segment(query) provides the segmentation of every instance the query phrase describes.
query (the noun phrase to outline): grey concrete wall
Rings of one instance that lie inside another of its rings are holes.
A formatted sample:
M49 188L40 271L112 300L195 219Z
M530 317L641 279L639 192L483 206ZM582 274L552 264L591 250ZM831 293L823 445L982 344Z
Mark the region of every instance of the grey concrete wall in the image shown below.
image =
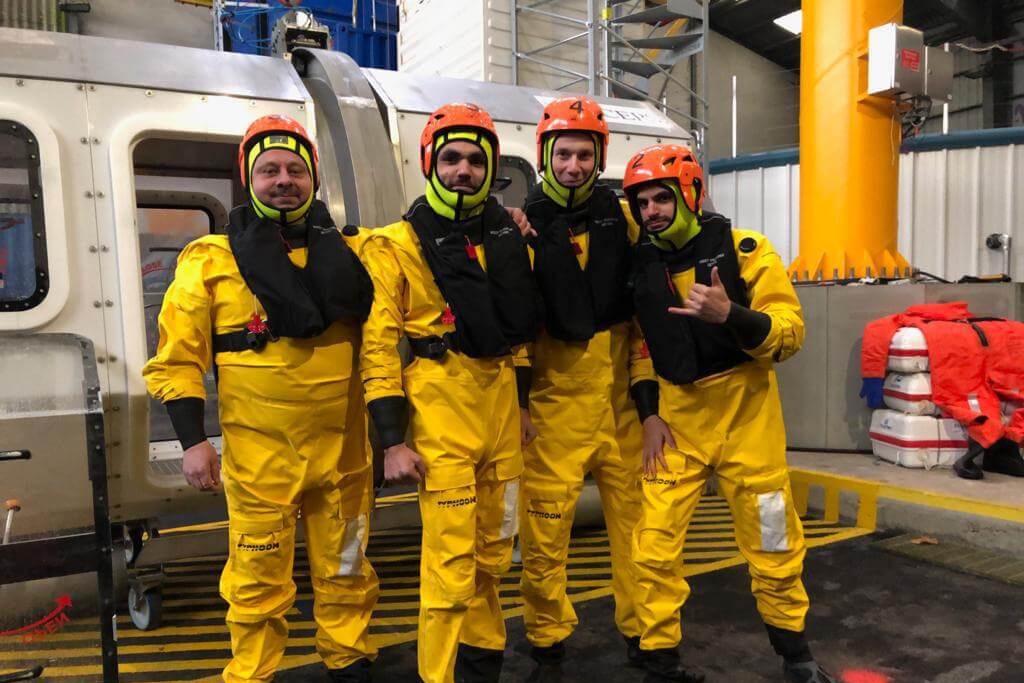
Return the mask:
M796 73L791 72L715 32L709 35L707 96L709 104L708 159L731 156L732 76L737 75L737 154L744 154L796 146L798 142L799 81ZM669 82L666 92L669 106L689 112L691 107L690 95L678 85ZM690 60L682 60L672 69L673 77L686 85L690 84ZM682 126L692 127L683 117L673 116ZM661 87L656 79L652 79L652 92ZM698 57L696 71L699 82L700 68Z

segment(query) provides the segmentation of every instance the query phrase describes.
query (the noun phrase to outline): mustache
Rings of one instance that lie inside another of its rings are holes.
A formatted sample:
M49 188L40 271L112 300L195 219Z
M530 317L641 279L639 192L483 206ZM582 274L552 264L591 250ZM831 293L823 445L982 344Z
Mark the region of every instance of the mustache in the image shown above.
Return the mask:
M272 197L299 196L299 191L297 187L293 185L288 185L286 186L275 186L268 191Z
M655 216L648 219L643 222L644 228L651 228L653 224L662 223L666 224L662 227L667 227L667 224L671 221L671 217L661 216Z

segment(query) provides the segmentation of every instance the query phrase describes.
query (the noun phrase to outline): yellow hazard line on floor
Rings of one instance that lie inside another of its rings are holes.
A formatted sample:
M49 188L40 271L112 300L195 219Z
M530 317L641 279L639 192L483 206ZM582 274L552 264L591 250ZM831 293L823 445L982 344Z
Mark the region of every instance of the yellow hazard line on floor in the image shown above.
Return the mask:
M230 647L227 628L223 622L225 607L217 594L217 580L225 556L209 556L200 560L169 563L166 568L171 577L165 587L165 619L179 624L148 632L134 631L126 614L119 617L119 653L132 659L147 661L121 662L121 673L138 675L141 681L158 672L180 672L180 680L194 680L197 671L219 670L226 664ZM689 531L684 552L685 575L693 576L743 564L723 499L706 497ZM29 661L51 661L55 665L46 671L48 678L97 677L101 671L98 658L98 633L93 629L55 633L42 643L19 650L0 650L0 666L20 666ZM567 571L571 601L578 602L611 596L609 544L607 533L578 530L572 540ZM381 582L382 598L371 621L371 629L392 628L398 632L374 633L372 639L379 648L416 639L419 578L414 571L411 576L384 577ZM395 529L373 535L382 544L398 538L400 545L375 549L372 539L368 554L386 574L388 570L409 573L418 566L419 529ZM865 535L870 530L845 528L830 520L805 520L809 532L807 546L815 547ZM517 590L523 568L515 564L503 579L500 599L506 619L522 615L522 599ZM295 648L312 648L316 637L303 634L290 639L282 668L292 668L320 661L318 654L295 654ZM296 599L307 603L312 597L308 587L308 564L300 550L296 579L305 584ZM296 607L289 612L289 625L293 632L315 632L315 621L305 619ZM167 642L152 644L157 638L184 639L195 637L195 641L179 643ZM202 680L219 681L218 675ZM178 586L182 581L198 585ZM149 661L149 654L160 661Z
M826 519L829 519L829 504L832 503L837 513L839 503L838 492L829 497L833 491L843 491L866 492L874 497L874 504L877 505L877 499L884 498L929 507L987 517L1024 524L1024 506L1009 506L906 487L848 476L801 469L791 469L791 478L795 481L799 479L812 485L822 486L826 491Z
M684 574L687 578L744 564L746 559L738 555L733 557L720 560L716 562L684 567ZM838 531L835 536L830 536L825 538L807 539L807 546L811 548L854 538L872 533L872 531L864 529L853 528ZM612 596L612 589L609 584L599 588L569 596L573 603L581 602ZM298 663L287 665L282 664L279 670L310 665L320 661L319 655L314 654L296 658ZM517 617L522 615L524 610L521 606L511 610L503 610L503 614L506 620ZM396 643L411 642L416 639L416 632L411 632L403 635ZM221 679L217 676L200 679L204 683L214 683Z

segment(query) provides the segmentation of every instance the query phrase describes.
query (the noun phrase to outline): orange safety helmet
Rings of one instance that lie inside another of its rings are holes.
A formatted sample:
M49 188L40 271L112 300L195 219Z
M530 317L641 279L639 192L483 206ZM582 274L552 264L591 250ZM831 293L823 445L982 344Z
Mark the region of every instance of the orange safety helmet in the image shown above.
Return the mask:
M587 132L596 134L601 137L601 145L599 161L599 171L604 172L606 164L609 131L602 108L595 100L585 96L573 96L555 99L546 105L536 130L537 164L538 171L542 171L544 166L543 151L544 138L547 134L565 131Z
M272 114L258 118L248 127L238 148L238 163L242 186L248 188L248 171L246 167L245 158L252 146L261 139L274 133L285 133L294 136L307 145L311 152L313 168L311 169L314 183L314 192L319 186L319 178L318 171L319 161L316 146L303 126L294 119L285 115Z
M632 206L634 199L632 189L645 183L656 180L673 180L677 182L684 202L694 214L699 214L705 195L705 186L702 168L689 148L681 145L671 144L647 146L632 157L627 164L622 186ZM689 188L693 188L694 206L689 205Z
M452 103L441 106L430 115L421 134L420 145L420 157L422 174L429 179L432 171L434 146L436 137L446 130L471 128L482 131L490 137L494 152L492 175L497 173L498 159L500 155L497 131L489 114L477 105L469 103Z

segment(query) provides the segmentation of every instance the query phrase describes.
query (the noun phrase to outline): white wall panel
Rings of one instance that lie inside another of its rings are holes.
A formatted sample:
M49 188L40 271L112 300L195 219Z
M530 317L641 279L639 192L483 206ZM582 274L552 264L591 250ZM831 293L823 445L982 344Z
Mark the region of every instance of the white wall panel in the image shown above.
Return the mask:
M484 58L484 0L404 0L399 6L401 11L398 44L398 71L485 81Z
M910 186L909 206L910 214L906 222L900 221L899 226L921 226L914 230L901 229L900 234L907 233L911 246L910 253L903 253L915 266L925 271L944 276L948 269L946 259L946 233L949 192L946 179L949 172L957 173L957 169L948 167L945 162L935 163L936 159L921 155L902 155L901 160L901 180ZM956 201L953 211L969 209L963 201ZM944 155L949 153L944 151L930 154Z
M791 199L792 189L790 180L791 174L787 167L770 167L762 170L764 192L763 197L762 226L763 232L769 239L776 249L789 253L791 249L791 240L790 227L793 222L791 214L792 203Z
M756 169L742 172L738 174L736 189L737 204L735 212L731 217L735 226L750 229L746 226L759 226L755 229L763 233L765 224L763 198L766 190L763 169ZM769 193L776 191L774 187L766 189Z
M898 247L915 267L948 279L956 279L964 275L994 274L1002 271L1002 254L985 247L985 238L991 233L1009 233L1013 241L1011 272L1014 280L1024 281L1024 166L1024 145L1000 146L904 153L901 158L898 219L899 223ZM709 182L712 202L717 210L731 218L736 226L761 232L767 235L785 262L791 262L799 250L799 165L716 173ZM864 221L871 221L870 198L866 198L863 207Z

